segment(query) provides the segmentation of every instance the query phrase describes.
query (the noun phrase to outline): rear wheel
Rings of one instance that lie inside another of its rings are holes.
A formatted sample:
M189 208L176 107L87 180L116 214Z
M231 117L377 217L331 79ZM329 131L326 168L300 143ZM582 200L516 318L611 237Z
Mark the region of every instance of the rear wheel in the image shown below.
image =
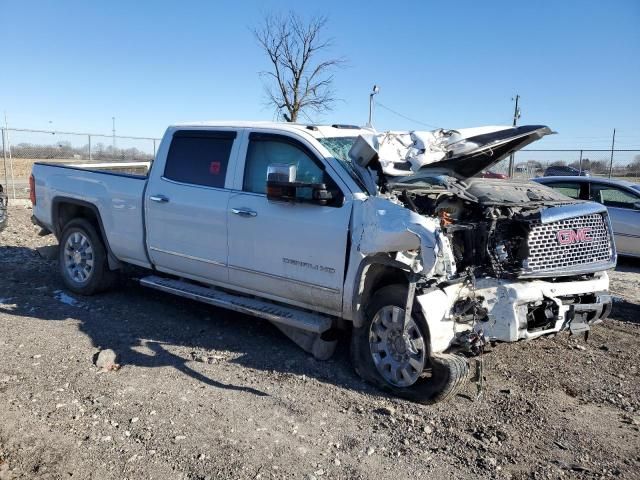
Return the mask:
M84 295L90 295L108 289L114 282L116 274L109 270L106 250L101 238L91 223L84 219L73 219L66 225L61 236L59 252L59 266L64 283L73 292Z
M362 378L375 385L398 396L422 403L432 403L443 400L455 394L468 376L468 364L463 357L447 354L429 355L428 346L428 328L423 318L414 311L403 328L407 294L407 288L402 285L393 285L382 288L375 293L365 311L366 321L362 327L353 329L351 352L355 369Z

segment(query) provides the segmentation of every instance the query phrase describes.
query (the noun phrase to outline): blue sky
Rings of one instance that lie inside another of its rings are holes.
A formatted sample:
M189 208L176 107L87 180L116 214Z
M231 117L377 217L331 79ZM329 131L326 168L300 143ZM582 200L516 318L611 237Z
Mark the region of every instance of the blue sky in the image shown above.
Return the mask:
M269 67L249 30L267 12L285 12L291 8L302 15L324 14L330 18L326 33L335 39L331 55L347 57L348 67L336 72L335 88L340 99L333 113L317 121L365 124L369 92L374 82L381 86L379 101L411 118L439 126L456 127L511 123L513 94L521 94L522 124L547 124L560 133L539 143L539 147L608 148L613 127L618 129L617 144L623 148L640 147L640 1L459 1L451 3L430 1L223 1L64 1L0 0L3 75L0 80L0 112L6 111L11 126L110 133L112 116L116 116L118 133L145 136L161 136L167 124L192 120L239 119L273 119L273 109L266 108L259 72ZM378 107L374 124L378 129L425 128Z

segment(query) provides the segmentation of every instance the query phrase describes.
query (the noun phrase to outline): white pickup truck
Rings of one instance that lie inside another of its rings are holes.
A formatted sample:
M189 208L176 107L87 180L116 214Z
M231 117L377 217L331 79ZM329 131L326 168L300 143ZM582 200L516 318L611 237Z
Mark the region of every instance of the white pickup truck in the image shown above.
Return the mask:
M334 352L338 331L351 332L351 356L357 372L368 381L395 394L426 404L452 396L469 373L466 357L479 354L486 341L517 341L564 330L581 333L608 315L611 307L606 270L615 266L616 254L606 209L598 204L574 200L537 183L473 177L513 152L552 131L542 126L503 127L427 132L389 132L377 135L369 129L339 125L328 126L251 122L177 124L167 129L155 159L144 174L125 173L116 165L110 170L36 163L31 178L34 222L58 238L60 272L69 290L86 296L110 288L118 271L129 264L149 270L141 285L270 320L304 349L323 359Z

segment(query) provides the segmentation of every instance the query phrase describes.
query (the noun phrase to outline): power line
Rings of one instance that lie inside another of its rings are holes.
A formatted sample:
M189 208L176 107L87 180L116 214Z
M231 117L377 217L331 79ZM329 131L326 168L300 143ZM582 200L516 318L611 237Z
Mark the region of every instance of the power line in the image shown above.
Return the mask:
M392 109L377 101L375 101L375 104L392 113L409 121L425 126L432 128L441 128L441 127L423 122L412 118L405 115Z
M317 122L314 122L302 109L299 113L307 119L311 124L312 124Z

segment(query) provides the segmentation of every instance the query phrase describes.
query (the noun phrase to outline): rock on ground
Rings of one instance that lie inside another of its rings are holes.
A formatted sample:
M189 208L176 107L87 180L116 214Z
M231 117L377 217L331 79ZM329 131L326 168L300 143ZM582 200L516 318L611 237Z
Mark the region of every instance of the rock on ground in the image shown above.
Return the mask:
M96 363L97 367L104 370L108 370L112 369L117 366L117 354L111 349L104 349L99 352L97 356Z

